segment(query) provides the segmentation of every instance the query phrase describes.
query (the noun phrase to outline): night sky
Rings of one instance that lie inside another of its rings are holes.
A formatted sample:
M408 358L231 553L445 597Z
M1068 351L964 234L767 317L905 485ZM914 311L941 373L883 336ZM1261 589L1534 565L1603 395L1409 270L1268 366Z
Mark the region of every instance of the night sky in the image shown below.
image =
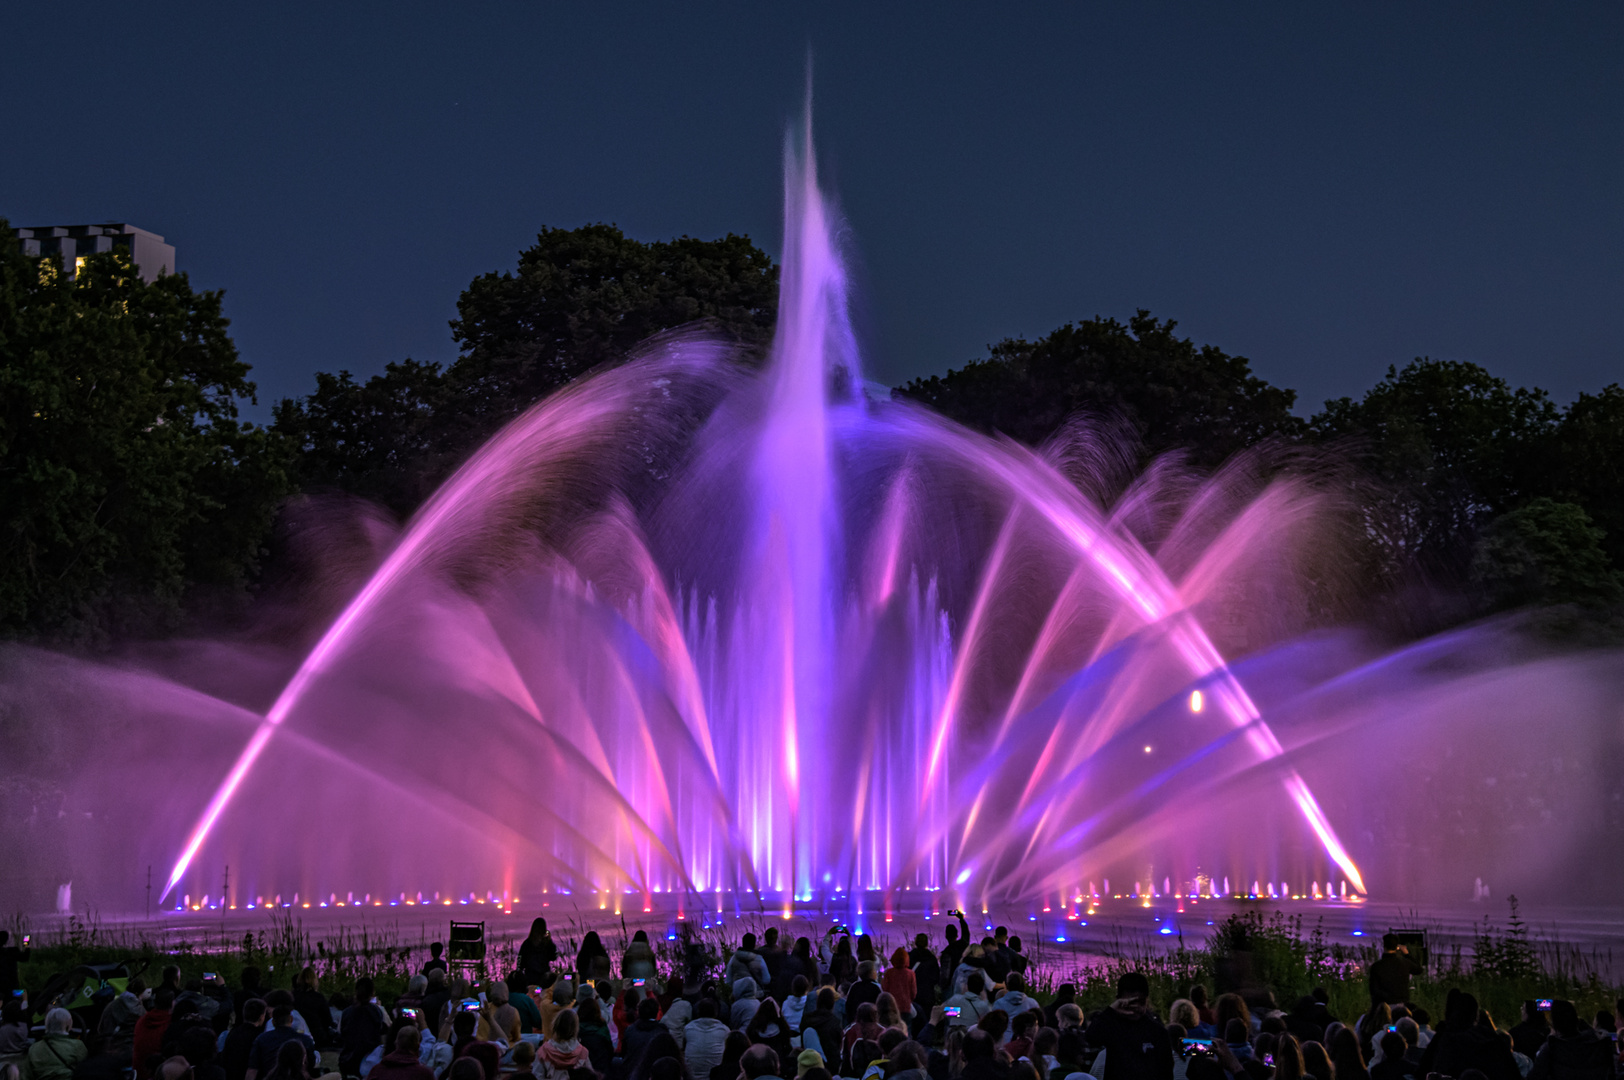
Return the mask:
M1421 354L1480 362L1514 382L1544 385L1559 399L1624 378L1624 4L1602 4L646 4L44 4L0 5L0 214L19 226L125 220L166 236L195 286L224 289L237 343L254 367L262 404L310 389L314 370L378 371L391 359L452 360L448 326L459 291L479 272L509 268L540 226L612 221L640 239L745 232L776 255L780 240L780 156L785 124L798 112L807 49L815 56L817 138L826 176L850 223L868 377L890 383L960 365L1003 336L1038 336L1069 320L1152 309L1198 339L1250 357L1260 375L1298 390L1300 412L1366 388L1390 365Z

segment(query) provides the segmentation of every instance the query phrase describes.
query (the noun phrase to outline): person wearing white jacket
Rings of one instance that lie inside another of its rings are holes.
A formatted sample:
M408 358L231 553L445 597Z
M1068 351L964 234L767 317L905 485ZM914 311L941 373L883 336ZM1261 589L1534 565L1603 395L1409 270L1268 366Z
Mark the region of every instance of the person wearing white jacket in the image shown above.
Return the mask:
M1006 992L998 997L992 1004L991 1008L1006 1011L1011 1017L1038 1007L1039 1003L1024 993L1024 979L1020 974L1011 972L1006 978Z
M678 997L660 1018L676 1042L679 1049L684 1049L686 1044L685 1033L686 1026L693 1018L693 1007L686 999ZM673 980L676 987L680 992L680 981Z
M712 1069L720 1064L726 1039L731 1030L727 1024L716 1018L716 1002L708 997L700 1000L694 1007L695 1017L684 1026L685 1057L690 1074L696 1078L708 1078Z

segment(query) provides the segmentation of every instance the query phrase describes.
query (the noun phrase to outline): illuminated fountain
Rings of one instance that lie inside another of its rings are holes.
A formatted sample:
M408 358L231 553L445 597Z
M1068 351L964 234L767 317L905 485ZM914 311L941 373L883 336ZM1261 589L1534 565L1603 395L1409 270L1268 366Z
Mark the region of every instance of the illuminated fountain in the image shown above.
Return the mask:
M137 907L140 869L156 863L161 904L431 905L463 901L611 909L932 911L990 903L1079 912L1105 897L1240 894L1327 897L1454 895L1460 875L1545 874L1572 853L1509 828L1479 843L1440 842L1422 870L1392 840L1442 801L1405 778L1436 753L1503 757L1530 713L1559 702L1568 726L1542 734L1584 779L1549 805L1603 791L1578 759L1605 716L1611 676L1588 661L1517 659L1500 631L1470 631L1385 656L1355 635L1305 635L1304 569L1328 530L1319 497L1290 477L1262 482L1238 467L1200 486L1166 467L1113 491L1109 440L1082 430L1044 454L974 435L911 405L864 397L830 208L817 187L809 135L787 155L783 281L778 332L765 368L753 372L716 342L677 335L540 403L493 439L428 502L269 702L218 685L236 653L211 651L214 683L14 653L6 671L11 700L42 716L118 715L119 734L84 771L82 853L27 856L59 877L97 878L105 906ZM100 781L123 765L151 788L132 817ZM38 693L41 684L78 687L64 702ZM1469 710L1475 738L1463 745L1458 722Z

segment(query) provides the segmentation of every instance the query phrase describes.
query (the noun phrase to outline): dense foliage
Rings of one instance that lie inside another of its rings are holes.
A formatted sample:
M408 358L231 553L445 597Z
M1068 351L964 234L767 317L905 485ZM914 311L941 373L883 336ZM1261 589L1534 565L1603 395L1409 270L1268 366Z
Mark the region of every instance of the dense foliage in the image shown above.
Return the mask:
M777 267L744 236L643 243L608 225L542 230L511 271L481 275L462 293L451 333L460 353L449 367L406 359L363 381L344 371L318 374L310 395L278 403L270 430L238 422L237 403L253 395L216 292L194 292L183 274L143 284L119 255L93 258L71 282L54 261L25 258L11 240L0 254L0 636L93 639L172 627L188 609L245 598L277 507L291 490L350 492L408 516L475 447L530 404L593 369L622 360L653 334L699 322L759 360L776 319ZM1294 414L1295 394L1255 375L1246 359L1177 335L1176 324L1142 310L1125 323L1102 317L1067 324L1037 341L1006 339L963 367L897 388L895 396L921 402L970 427L1039 446L1079 417L1105 422L1135 440L1141 465L1170 452L1205 470L1257 446L1284 448L1267 462L1314 461L1317 481L1340 490L1352 524L1346 555L1372 598L1392 597L1391 610L1431 612L1399 629L1417 634L1461 618L1520 606L1569 605L1593 623L1618 622L1624 561L1624 388L1610 386L1559 409L1542 390L1513 387L1475 364L1420 358L1390 371L1362 397L1332 400L1307 421Z
M617 227L599 224L575 229L543 229L534 245L519 255L517 272L489 273L474 280L459 300L459 317L450 324L461 355L447 370L409 360L359 384L346 372L319 375L314 394L278 405L275 426L303 447L299 477L305 485L334 487L380 499L401 514L420 503L466 454L530 404L594 368L619 361L654 333L699 322L742 345L746 355L763 356L776 318L777 270L768 256L743 236L645 243L626 237Z
M1104 317L1066 325L1034 343L1012 338L992 347L989 356L943 376L914 380L895 393L923 402L964 425L1036 444L1046 439L1075 412L1126 420L1137 433L1146 457L1174 450L1184 450L1196 463L1211 466L1265 439L1299 437L1304 425L1291 411L1296 392L1275 387L1252 374L1247 360L1175 335L1175 321L1159 321L1142 309L1126 325Z
M1335 399L1305 423L1290 412L1295 396L1251 374L1248 360L1174 336L1174 324L1141 311L1126 325L1105 317L1064 326L1037 342L1006 340L963 368L901 386L896 396L922 401L967 426L1040 445L1078 413L1124 424L1139 437L1142 461L1176 450L1196 465L1215 466L1242 450L1265 444L1301 446L1336 464L1325 482L1340 485L1354 519L1350 552L1371 597L1400 596L1413 615L1425 606L1413 593L1418 584L1461 597L1440 615L1408 619L1407 631L1421 632L1447 620L1524 605L1579 604L1601 615L1619 602L1618 572L1624 568L1624 391L1615 385L1559 409L1542 389L1515 388L1476 364L1421 358L1394 368L1361 398Z
M0 220L0 635L82 640L118 633L146 633L174 625L185 602L241 599L277 506L288 491L287 456L278 437L237 419L238 401L252 398L253 384L229 337L220 292L195 292L183 273L142 282L122 252L90 257L71 281L57 259L24 257L10 228Z

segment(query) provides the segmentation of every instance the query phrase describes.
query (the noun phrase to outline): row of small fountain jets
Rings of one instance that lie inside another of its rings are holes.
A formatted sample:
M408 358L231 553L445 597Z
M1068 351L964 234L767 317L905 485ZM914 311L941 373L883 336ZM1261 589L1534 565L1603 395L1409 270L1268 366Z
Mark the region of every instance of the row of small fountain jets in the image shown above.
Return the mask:
M1310 882L1306 888L1293 888L1288 882L1253 881L1249 892L1232 892L1230 878L1223 877L1220 890L1213 879L1201 877L1186 885L1187 892L1175 892L1170 878L1165 878L1160 891L1136 881L1132 893L1111 893L1109 878L1103 881L1103 892L1091 882L1088 891L1058 900L1058 907L1070 920L1093 914L1104 902L1128 900L1149 908L1153 900L1269 900L1362 902L1363 897L1349 889L1347 881ZM214 898L206 895L195 901L186 893L173 911L342 908L484 905L499 908L507 915L522 904L520 897L488 890L484 897L472 892L465 897L401 893L388 897L348 892L342 900L333 892L326 899L310 900L295 892L288 901L279 893L268 899L261 895L241 905L223 895ZM623 896L643 896L642 913L654 912L654 896L631 889L619 891L597 890L584 895L597 900L597 910L624 914ZM943 913L936 889L920 889L931 898L920 913L926 919ZM885 922L901 912L894 893L884 896ZM783 919L792 919L796 906L786 903L780 913ZM722 896L735 890L716 890L717 913L723 912ZM575 896L568 890L556 890L543 896ZM1051 915L1057 906L1046 901L1040 911ZM677 919L686 918L685 907L678 901ZM544 898L540 906L550 908L552 901ZM749 913L735 904L737 914ZM849 906L850 900L843 900L839 907Z

